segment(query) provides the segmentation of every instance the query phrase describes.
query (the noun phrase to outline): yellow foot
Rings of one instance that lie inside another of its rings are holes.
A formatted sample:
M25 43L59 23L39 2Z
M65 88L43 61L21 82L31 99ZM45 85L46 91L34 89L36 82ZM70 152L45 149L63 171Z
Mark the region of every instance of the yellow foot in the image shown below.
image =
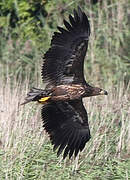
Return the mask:
M38 100L40 103L43 103L49 99L51 97L44 97Z

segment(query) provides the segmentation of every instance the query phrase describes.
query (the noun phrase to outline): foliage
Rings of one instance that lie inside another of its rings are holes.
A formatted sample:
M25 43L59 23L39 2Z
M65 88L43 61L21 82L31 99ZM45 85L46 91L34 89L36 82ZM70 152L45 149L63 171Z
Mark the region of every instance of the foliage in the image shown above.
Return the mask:
M27 39L27 38L31 39L35 39L37 35L39 32L39 28L44 26L44 16L45 18L47 14L45 10L44 11L44 6L46 3L46 1L41 1L43 0L37 1L26 1L24 0L20 1L8 0L10 1L6 0L5 1L1 1L0 5L1 11L0 25L2 29L3 29L7 28L10 35L10 31L12 33L11 36L14 37L14 36L16 37L20 35L22 38Z

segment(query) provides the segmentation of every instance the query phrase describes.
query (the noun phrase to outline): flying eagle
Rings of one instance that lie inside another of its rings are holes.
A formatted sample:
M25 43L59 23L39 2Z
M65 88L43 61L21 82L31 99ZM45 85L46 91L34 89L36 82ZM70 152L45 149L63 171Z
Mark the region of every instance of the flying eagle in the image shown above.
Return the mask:
M83 71L84 67L84 60L88 46L88 44L90 33L90 27L88 19L85 13L78 7L77 11L74 9L74 16L69 15L69 23L65 19L64 22L65 28L57 27L60 32L55 32L52 38L51 42L51 46L44 56L44 60L42 68L42 78L44 83L46 83L46 86L44 90L35 88L32 88L25 99L24 105L25 104L32 101L36 101L43 104L42 110L41 111L44 129L46 130L50 137L51 142L54 146L54 150L58 149L57 150L58 157L63 151L63 159L65 159L68 155L70 159L72 156L76 157L78 153L84 149L85 145L90 139L90 133L87 113L83 105L82 98L87 97L101 95L107 95L107 91L99 88L90 86L85 80Z

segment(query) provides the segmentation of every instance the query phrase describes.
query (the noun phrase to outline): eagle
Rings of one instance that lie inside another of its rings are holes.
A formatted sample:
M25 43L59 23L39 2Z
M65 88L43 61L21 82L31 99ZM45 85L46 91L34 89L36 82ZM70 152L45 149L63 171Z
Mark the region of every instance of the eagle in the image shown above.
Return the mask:
M46 85L44 89L32 88L25 99L25 101L22 105L32 101L35 101L42 104L41 114L43 122L43 126L46 131L49 135L54 151L57 150L57 156L63 153L63 160L68 156L70 158L75 157L84 149L85 145L90 139L91 136L88 121L88 117L87 112L83 104L83 98L86 97L101 95L108 95L107 91L100 88L91 86L85 81L84 72L84 60L88 46L88 44L90 33L90 26L89 21L85 13L78 7L73 11L73 16L69 14L69 21L63 20L65 28L57 27L59 31L54 33L51 41L51 45L49 49L45 54L43 58L43 63L41 72L43 81Z

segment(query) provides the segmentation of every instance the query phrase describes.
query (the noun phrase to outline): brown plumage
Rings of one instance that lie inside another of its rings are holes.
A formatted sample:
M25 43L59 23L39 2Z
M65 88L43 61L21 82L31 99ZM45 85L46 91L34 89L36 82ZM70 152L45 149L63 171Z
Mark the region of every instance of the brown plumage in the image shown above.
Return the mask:
M90 140L90 132L88 122L88 118L87 113L84 107L82 102L82 98L104 94L107 95L107 92L97 87L93 87L88 84L85 80L83 71L84 63L84 59L86 54L90 32L90 27L88 19L84 12L78 7L78 11L74 10L74 18L69 14L69 19L70 23L64 20L65 29L58 27L59 32L55 32L51 42L51 46L44 56L44 62L42 68L42 78L44 83L46 83L46 86L44 90L35 88L32 88L30 92L28 93L24 103L25 104L31 101L36 101L43 104L42 111L43 126L48 133L51 141L54 146L54 150L58 149L57 156L63 152L63 158L65 158L68 154L70 159L72 155L77 156L78 152L82 150L85 146L86 142Z

